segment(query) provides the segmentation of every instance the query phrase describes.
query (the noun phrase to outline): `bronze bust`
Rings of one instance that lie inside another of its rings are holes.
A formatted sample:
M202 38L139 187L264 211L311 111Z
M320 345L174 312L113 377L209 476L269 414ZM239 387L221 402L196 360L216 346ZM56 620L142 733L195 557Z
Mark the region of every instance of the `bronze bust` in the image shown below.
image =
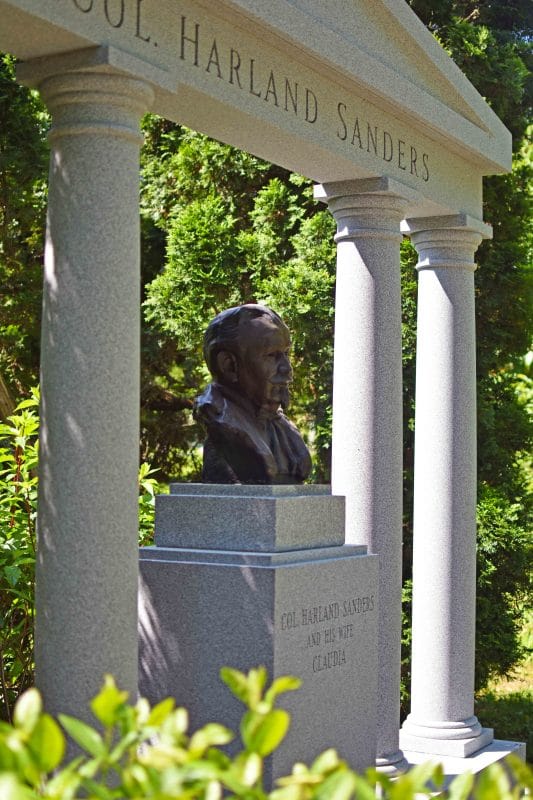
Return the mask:
M208 326L204 339L204 357L214 380L195 401L194 415L206 430L202 479L206 483L301 484L310 474L311 462L309 452L298 430L283 414L289 403L289 385L292 380L292 368L289 360L290 334L280 317L270 309L261 305L248 304L225 310L217 315Z

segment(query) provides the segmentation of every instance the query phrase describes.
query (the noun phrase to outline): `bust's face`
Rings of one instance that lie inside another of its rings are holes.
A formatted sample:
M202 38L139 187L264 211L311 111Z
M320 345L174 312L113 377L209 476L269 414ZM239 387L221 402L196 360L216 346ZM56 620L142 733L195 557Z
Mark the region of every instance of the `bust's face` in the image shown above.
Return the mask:
M289 393L288 386L292 379L292 368L289 360L290 338L288 329L265 315L243 322L240 328L240 352L238 378L238 385L241 390L256 406L269 412L275 412L280 406L287 407L289 402Z

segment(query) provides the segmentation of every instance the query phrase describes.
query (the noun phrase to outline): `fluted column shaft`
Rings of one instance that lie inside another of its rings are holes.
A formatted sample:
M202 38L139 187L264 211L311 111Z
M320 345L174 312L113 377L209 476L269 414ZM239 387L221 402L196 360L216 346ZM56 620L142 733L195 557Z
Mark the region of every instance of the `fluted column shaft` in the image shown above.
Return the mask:
M43 77L43 62L39 61L38 87L52 115L50 170L45 262L41 366L41 436L36 597L36 680L49 710L87 715L87 703L109 671L134 698L137 691L138 459L139 435L139 320L140 311L139 182L140 116L148 110L153 91L143 81L111 72L72 71ZM31 63L23 66L23 79L31 84Z
M411 237L419 255L419 274L416 383L413 574L413 605L411 713L403 727L401 742L404 748L435 753L466 755L487 742L474 713L475 575L476 543L476 386L475 357L474 254L482 238L481 229L469 228L467 224L452 226L453 218L433 218L429 229L423 230L424 221L415 219ZM477 746L454 740L477 739Z
M317 188L316 196L325 200L337 223L337 258L333 398L332 492L346 496L346 542L367 544L369 552L379 555L379 666L377 712L378 728L377 765L392 772L406 765L398 743L400 695L402 483L402 361L401 357L400 226L406 204L405 199L393 190L386 178L330 184Z

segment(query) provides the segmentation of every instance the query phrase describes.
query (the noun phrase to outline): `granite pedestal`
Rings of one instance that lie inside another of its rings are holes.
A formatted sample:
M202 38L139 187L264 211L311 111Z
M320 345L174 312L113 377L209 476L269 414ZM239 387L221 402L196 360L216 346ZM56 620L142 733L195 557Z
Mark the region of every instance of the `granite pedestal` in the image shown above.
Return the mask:
M330 495L329 487L172 485L170 495L156 499L156 546L141 549L140 628L140 692L154 702L170 695L189 709L192 729L214 719L236 730L244 708L219 680L219 669L226 664L244 670L263 663L272 677L291 673L302 678L303 688L282 697L279 703L292 714L292 726L282 746L267 762L266 783L290 771L295 760L308 762L331 745L358 770L374 765L376 748L377 641L377 556L367 556L365 546L343 546L344 499Z

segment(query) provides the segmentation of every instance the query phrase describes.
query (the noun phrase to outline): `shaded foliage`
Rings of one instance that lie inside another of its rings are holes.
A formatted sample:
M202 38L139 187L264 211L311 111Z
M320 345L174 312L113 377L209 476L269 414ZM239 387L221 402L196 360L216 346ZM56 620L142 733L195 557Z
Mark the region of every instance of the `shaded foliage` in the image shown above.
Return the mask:
M34 657L33 653L34 593L35 571L39 433L38 392L32 389L30 398L22 401L4 423L0 423L0 719L11 719L13 706L18 696L33 684ZM155 494L164 491L149 464L141 463L139 471L139 544L153 544Z
M43 250L47 163L48 151L45 140L48 118L37 95L16 83L14 79L14 60L8 56L0 56L0 371L15 396L25 395L38 378L42 256Z

